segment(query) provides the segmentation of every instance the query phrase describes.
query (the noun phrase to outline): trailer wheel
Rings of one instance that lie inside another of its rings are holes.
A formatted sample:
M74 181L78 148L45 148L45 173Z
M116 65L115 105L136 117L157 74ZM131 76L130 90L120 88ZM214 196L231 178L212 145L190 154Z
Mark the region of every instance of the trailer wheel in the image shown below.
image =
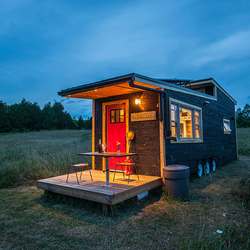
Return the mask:
M211 163L211 169L213 172L216 171L217 167L217 159L216 158L212 158Z
M202 161L200 159L197 163L197 173L198 177L202 177L204 173L204 165Z
M211 165L210 167L211 163L210 165L210 161L211 160L207 159L204 161L204 165L205 173L206 175L210 173Z

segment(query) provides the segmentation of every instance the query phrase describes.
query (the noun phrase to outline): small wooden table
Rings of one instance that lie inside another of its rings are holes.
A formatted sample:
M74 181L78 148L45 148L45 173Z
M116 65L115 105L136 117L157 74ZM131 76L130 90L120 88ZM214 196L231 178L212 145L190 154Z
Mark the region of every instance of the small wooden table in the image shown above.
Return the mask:
M122 153L118 154L117 152L109 152L103 153L93 152L90 152L86 153L80 153L77 155L90 156L97 156L102 157L106 159L106 185L104 186L108 187L113 186L109 184L109 158L116 157L121 157L134 156L139 154L137 153Z

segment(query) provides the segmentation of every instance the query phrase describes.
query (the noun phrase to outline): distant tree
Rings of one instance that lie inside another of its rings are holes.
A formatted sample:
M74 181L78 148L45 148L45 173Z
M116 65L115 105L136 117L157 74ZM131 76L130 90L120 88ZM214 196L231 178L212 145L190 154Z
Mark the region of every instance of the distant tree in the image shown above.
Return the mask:
M92 117L91 117L86 120L85 121L85 128L87 129L91 129L92 127Z
M26 110L26 114L28 121L26 125L26 128L31 131L38 130L42 129L41 128L41 110L39 106L36 102L33 104L29 102L27 102L25 109Z
M236 113L236 117L237 127L250 127L250 105L248 104L246 104L243 109L239 108L237 109Z
M79 116L78 121L78 125L79 129L81 129L85 128L85 123L82 117L83 116Z
M65 112L63 105L59 102L55 102L52 107L51 103L45 104L43 109L41 110L37 102L32 103L24 99L18 104L14 104L10 106L0 100L0 133L5 132L21 132L38 130L45 129L49 130L62 129L78 129L78 121L74 116L73 120L69 113Z
M246 104L243 110L243 116L248 120L250 120L250 105L248 104Z
M57 129L61 130L66 128L66 114L64 113L64 109L63 105L59 102L55 102L52 107L53 108L55 113L57 117L56 128Z
M28 130L27 125L29 123L28 116L28 112L26 108L27 104L25 99L24 98L20 104L14 104L9 107L10 118L12 129L12 131L17 132L22 131L26 131Z
M2 101L0 101L0 133L7 132L11 131L11 126L8 110L8 105Z
M44 129L51 130L55 130L57 125L58 119L57 121L57 116L54 110L51 106L51 105L50 101L47 105L46 103L42 111L42 118L43 122L42 126Z
M238 108L236 112L236 121L237 127L242 127L243 125L244 119L243 115L242 110L241 108Z
M73 116L73 121L72 119L74 126L73 130L74 129L79 129L78 121L75 116L74 118Z
M69 113L65 112L66 120L66 129L77 129L78 127L77 123L75 123Z

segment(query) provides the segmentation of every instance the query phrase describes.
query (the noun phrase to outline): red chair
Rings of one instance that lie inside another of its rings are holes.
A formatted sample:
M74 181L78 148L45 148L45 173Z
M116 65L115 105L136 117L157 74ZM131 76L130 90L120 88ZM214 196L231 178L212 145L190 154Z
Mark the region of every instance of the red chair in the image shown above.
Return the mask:
M124 160L124 162L117 162L115 168L113 179L114 182L116 170L117 169L117 165L120 165L122 169L123 175L124 179L125 178L124 173L125 172L125 175L129 176L128 177L128 184L129 182L131 173L132 175L133 173L132 169L134 165L134 169L137 175L138 181L139 179L138 173L135 163L132 162L132 159L126 159L128 160ZM124 172L123 165L124 167L125 165L125 170Z

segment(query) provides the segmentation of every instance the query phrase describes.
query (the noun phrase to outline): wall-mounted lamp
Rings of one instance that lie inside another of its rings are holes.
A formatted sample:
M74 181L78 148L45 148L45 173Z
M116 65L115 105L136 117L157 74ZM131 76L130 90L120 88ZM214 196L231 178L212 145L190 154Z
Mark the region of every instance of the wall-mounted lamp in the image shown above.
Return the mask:
M205 101L204 104L207 105L209 104L209 101Z
M141 100L139 99L135 99L135 103L136 105L140 105L141 104Z

